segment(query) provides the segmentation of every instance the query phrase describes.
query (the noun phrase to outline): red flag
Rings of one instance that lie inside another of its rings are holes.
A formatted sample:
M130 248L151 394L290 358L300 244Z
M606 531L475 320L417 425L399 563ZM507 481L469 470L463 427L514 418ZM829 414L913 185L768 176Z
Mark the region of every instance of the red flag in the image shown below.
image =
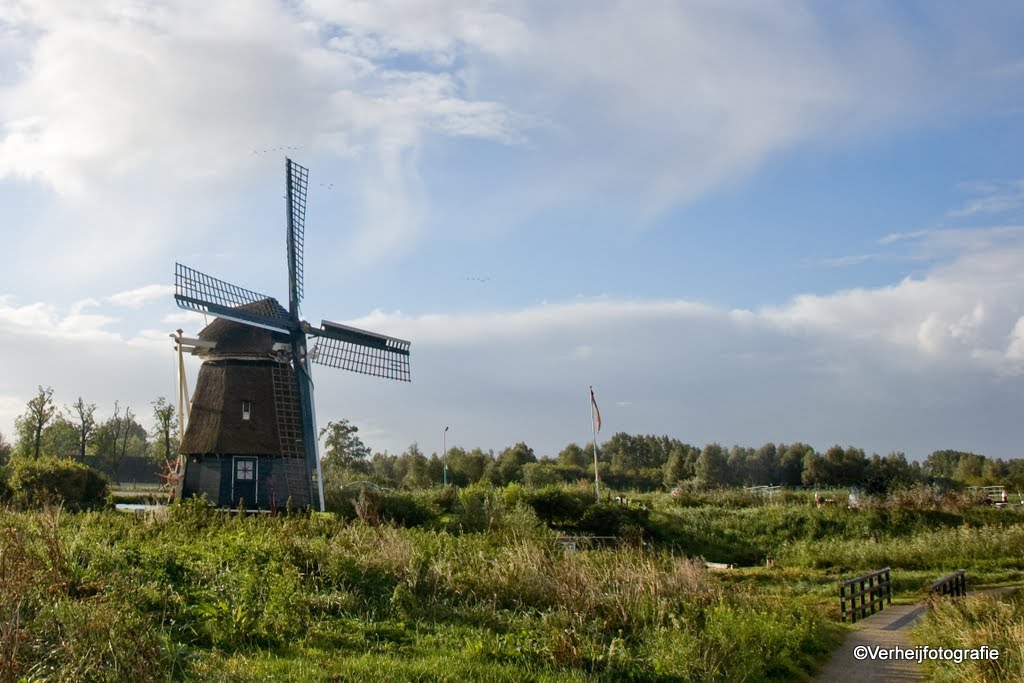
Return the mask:
M597 405L596 400L592 387L591 386L590 390L592 405L594 413L595 418L596 430L600 432L601 426L601 418L599 410Z

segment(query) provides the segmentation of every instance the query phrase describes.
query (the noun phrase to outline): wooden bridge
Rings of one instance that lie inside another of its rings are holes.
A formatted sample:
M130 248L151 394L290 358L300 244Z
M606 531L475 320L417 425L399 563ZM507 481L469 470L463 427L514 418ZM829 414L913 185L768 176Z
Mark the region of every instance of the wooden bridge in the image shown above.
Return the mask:
M842 582L841 589L843 620L850 614L856 622L840 647L835 651L823 670L812 680L823 683L886 682L915 682L924 680L922 668L916 661L906 660L860 659L856 656L860 648L912 648L915 644L909 639L909 630L927 609L927 602L908 605L887 605L882 610L882 602L891 596L890 569L886 569ZM930 591L935 596L963 597L967 595L965 571L960 569L931 584ZM1008 587L973 592L972 596L1008 592L1016 588ZM877 601L879 610L873 610L872 601ZM845 608L847 600L852 603L850 609Z

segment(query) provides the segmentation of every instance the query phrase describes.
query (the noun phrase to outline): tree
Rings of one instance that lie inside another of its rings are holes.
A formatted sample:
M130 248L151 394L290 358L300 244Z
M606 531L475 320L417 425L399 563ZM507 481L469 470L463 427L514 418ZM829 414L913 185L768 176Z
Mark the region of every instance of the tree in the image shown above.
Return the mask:
M608 459L613 466L622 470L633 470L657 468L662 468L665 464L673 447L679 445L678 441L665 436L659 437L651 435L632 435L622 432L617 432L601 448L602 455Z
M826 487L832 485L832 471L828 461L825 457L811 449L805 452L803 462L802 480L804 484L809 486Z
M135 455L143 454L147 450L146 445L147 431L135 420L135 416L130 407L126 407L122 414L119 402L115 402L113 415L97 427L95 440L96 446L95 452L96 466L111 474L116 474L121 462L129 452Z
M357 471L361 473L369 473L369 462L370 450L361 440L358 435L358 427L349 423L346 418L339 421L331 421L320 430L320 438L324 444L324 449L322 459L322 467L325 481L344 470Z
M76 419L75 425L78 437L78 458L84 462L87 452L88 447L92 445L96 430L97 425L94 415L96 408L95 404L86 404L80 395L75 403L68 410Z
M982 473L982 478L986 485L992 485L1005 479L1009 473L1009 467L1007 462L1001 459L986 458L983 464Z
M779 454L774 443L768 442L757 449L751 456L748 462L747 469L751 485L771 485L779 483Z
M172 453L176 453L179 439L177 435L178 423L174 406L168 403L165 397L161 396L151 403L154 407L153 414L154 424L151 434L159 451L159 458L169 462L172 458Z
M754 451L752 448L735 445L730 449L727 460L728 466L728 479L726 483L730 485L746 485L752 483L752 478L750 472L750 465L754 455Z
M402 479L402 486L409 489L428 488L432 483L428 469L428 460L417 445L414 441L400 457L399 461L404 465L404 475Z
M13 450L12 446L4 437L2 433L0 433L0 466L6 465L9 460Z
M964 483L974 485L980 485L983 481L983 469L986 458L984 456L971 453L964 453L961 456L953 473L953 478Z
M713 443L705 446L698 457L695 466L695 475L699 484L705 487L716 487L728 484L729 476L727 455L721 444Z
M875 453L868 462L865 473L865 490L869 493L876 494L911 485L918 479L911 465L907 461L904 452L892 452L883 458Z
M821 466L822 473L817 479L815 483L822 486L840 486L845 487L858 485L864 482L868 462L863 450L850 446L844 449L837 444L828 449L824 455L825 462Z
M57 413L57 409L52 400L53 387L44 388L40 385L36 396L27 402L25 413L16 419L15 423L18 434L18 452L25 456L30 456L35 459L39 459L42 443L42 432L46 425Z
M689 445L675 446L670 452L668 460L663 469L663 482L666 488L672 488L678 483L694 476L694 464L698 456L695 448Z
M448 448L447 457L449 482L457 486L464 486L475 483L481 480L487 467L493 460L493 455L485 453L479 448L468 451L458 447Z
M558 463L562 465L572 465L582 467L586 467L592 463L592 452L590 455L585 451L577 443L570 443L560 452L557 458Z
M809 445L801 443L795 443L788 446L780 444L777 449L779 464L779 479L778 483L784 486L800 486L804 483L802 477L806 460L809 455L814 456L814 449Z
M940 450L932 453L926 458L923 467L924 472L933 477L938 477L950 479L953 478L961 457L974 455L975 454L952 450Z
M560 479L556 461L549 459L543 459L536 462L529 462L524 464L522 468L522 474L523 482L529 487L534 488L538 488L559 483Z
M506 485L510 483L522 481L522 466L529 462L536 462L537 460L533 450L522 441L513 446L505 449L500 453L490 468L491 481L497 485Z
M76 427L59 412L45 427L41 435L41 454L62 459L72 459L78 454L78 433Z
M400 485L400 478L397 473L397 466L398 456L385 452L381 453L374 453L369 461L370 474L374 481L391 487L396 488Z

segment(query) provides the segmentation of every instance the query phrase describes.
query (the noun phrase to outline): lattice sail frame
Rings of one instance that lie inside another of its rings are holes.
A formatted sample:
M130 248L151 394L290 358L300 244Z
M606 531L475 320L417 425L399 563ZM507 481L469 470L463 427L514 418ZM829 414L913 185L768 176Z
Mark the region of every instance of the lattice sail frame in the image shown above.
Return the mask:
M319 338L308 356L313 362L324 366L343 369L363 374L402 381L411 381L409 362L410 352L410 342L392 337L382 335L324 320L321 329L308 331Z
M273 297L240 287L180 264L176 262L175 279L175 297L178 307L286 333L295 328L294 322Z
M304 225L307 201L308 181L308 169L288 159L286 163L286 186L288 228L286 234L289 270L289 301L291 313L298 315L299 305L304 295Z

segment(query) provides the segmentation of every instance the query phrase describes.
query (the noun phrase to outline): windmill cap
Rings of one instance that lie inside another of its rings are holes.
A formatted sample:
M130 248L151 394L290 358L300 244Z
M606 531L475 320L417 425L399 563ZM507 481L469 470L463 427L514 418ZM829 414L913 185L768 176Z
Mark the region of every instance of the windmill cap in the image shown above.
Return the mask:
M222 318L217 318L201 330L198 336L201 340L215 342L216 347L205 354L212 356L245 354L268 355L273 353L274 343L289 342L290 338L287 334L271 331L260 327ZM268 297L262 300L234 307L237 310L277 319L287 319L288 313L276 299Z

